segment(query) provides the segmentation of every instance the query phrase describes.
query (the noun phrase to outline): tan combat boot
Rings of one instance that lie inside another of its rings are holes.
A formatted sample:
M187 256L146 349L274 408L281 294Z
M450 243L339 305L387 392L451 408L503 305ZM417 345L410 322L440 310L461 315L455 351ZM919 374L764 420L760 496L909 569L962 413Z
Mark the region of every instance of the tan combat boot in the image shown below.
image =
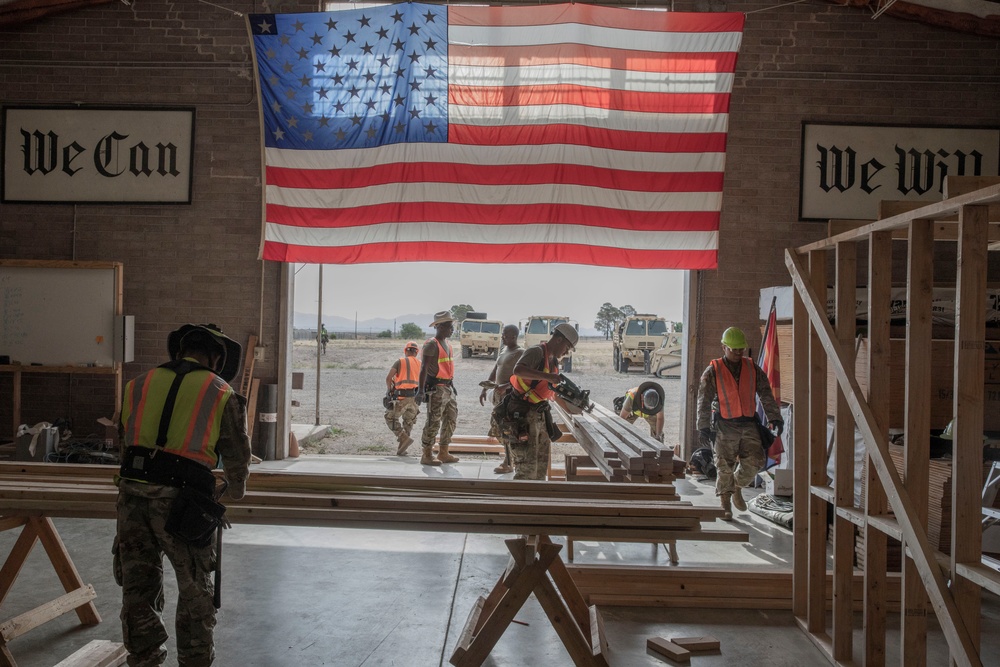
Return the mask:
M736 487L732 497L732 505L738 510L742 512L747 512L747 506L745 501L742 496L742 490L740 487Z
M433 446L422 446L422 455L420 461L420 465L440 466L441 462L435 459L433 453Z
M449 445L439 445L439 452L437 458L442 463L453 463L458 462L461 458L451 455L449 452Z
M414 442L413 438L408 435L404 433L400 433L398 440L397 456L403 456L407 450L410 445Z
M732 520L731 494L726 493L721 496L721 505L724 511L723 520L730 521Z

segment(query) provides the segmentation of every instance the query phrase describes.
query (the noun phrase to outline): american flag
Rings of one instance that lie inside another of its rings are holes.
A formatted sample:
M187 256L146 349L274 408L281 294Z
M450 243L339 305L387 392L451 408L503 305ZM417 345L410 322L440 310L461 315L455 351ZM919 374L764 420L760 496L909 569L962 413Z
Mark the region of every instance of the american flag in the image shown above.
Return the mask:
M745 16L737 13L681 13L610 8L576 4L521 7L454 6L409 3L333 12L302 14L253 14L248 17L260 92L265 171L262 258L279 261L340 264L411 261L563 263L640 268L712 269L716 267L729 102Z

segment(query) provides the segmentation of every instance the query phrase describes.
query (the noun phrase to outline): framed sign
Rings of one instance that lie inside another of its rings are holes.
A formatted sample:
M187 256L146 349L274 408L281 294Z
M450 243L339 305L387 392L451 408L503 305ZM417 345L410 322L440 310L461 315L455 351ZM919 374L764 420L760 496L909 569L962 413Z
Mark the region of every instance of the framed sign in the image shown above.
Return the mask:
M853 219L875 221L880 200L941 200L945 177L949 175L984 176L1000 176L1000 128L877 126L808 123L803 123L800 186L800 220Z
M190 204L193 172L194 108L152 109L140 108L68 107L28 107L8 106L2 110L2 132L0 201L31 203L124 203Z

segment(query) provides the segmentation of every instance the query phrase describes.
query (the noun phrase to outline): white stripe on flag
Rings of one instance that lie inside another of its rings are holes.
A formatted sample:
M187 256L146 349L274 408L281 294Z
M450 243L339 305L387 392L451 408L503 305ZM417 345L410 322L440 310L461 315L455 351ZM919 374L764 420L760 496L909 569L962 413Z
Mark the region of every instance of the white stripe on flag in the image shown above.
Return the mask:
M667 160L660 154L608 150L572 145L520 146L488 146L433 144L392 144L376 149L357 149L333 151L314 151L265 148L266 162L269 166L292 169L363 169L387 164L423 162L443 163L447 162L464 165L511 166L559 163L614 170L668 173L707 172L723 172L725 164L725 153L672 153Z
M311 246L350 246L378 243L432 242L441 241L495 245L544 244L572 244L640 250L715 250L717 242L717 232L638 232L568 225L533 224L529 225L484 225L429 222L431 223L385 223L361 227L335 228L297 227L266 223L266 239L271 242Z
M734 52L738 50L742 36L740 32L700 33L676 33L609 28L579 24L566 23L549 26L476 26L449 25L449 43L470 46L528 46L564 43L569 44L576 43L611 48L648 51L658 53L705 53Z
M668 193L625 191L587 186L546 184L538 185L499 186L440 183L392 183L392 184L337 190L294 189L268 185L266 189L268 203L299 208L350 208L376 205L388 202L399 203L428 202L459 204L464 207L505 205L518 206L537 204L559 204L610 208L629 211L665 212L670 211L718 211L721 205L721 192Z

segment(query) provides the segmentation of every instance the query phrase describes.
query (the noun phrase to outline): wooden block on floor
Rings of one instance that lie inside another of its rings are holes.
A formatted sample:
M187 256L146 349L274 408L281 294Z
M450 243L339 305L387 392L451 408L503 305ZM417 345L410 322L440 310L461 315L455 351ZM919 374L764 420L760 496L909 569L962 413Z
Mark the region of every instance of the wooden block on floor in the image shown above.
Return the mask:
M127 656L126 650L122 643L105 640L93 640L70 656L58 663L55 667L116 667L125 664Z
M701 636L699 637L674 637L670 638L671 642L694 653L716 651L720 650L720 641L710 636Z
M690 664L691 651L661 637L647 638L647 648L672 661L679 664Z

